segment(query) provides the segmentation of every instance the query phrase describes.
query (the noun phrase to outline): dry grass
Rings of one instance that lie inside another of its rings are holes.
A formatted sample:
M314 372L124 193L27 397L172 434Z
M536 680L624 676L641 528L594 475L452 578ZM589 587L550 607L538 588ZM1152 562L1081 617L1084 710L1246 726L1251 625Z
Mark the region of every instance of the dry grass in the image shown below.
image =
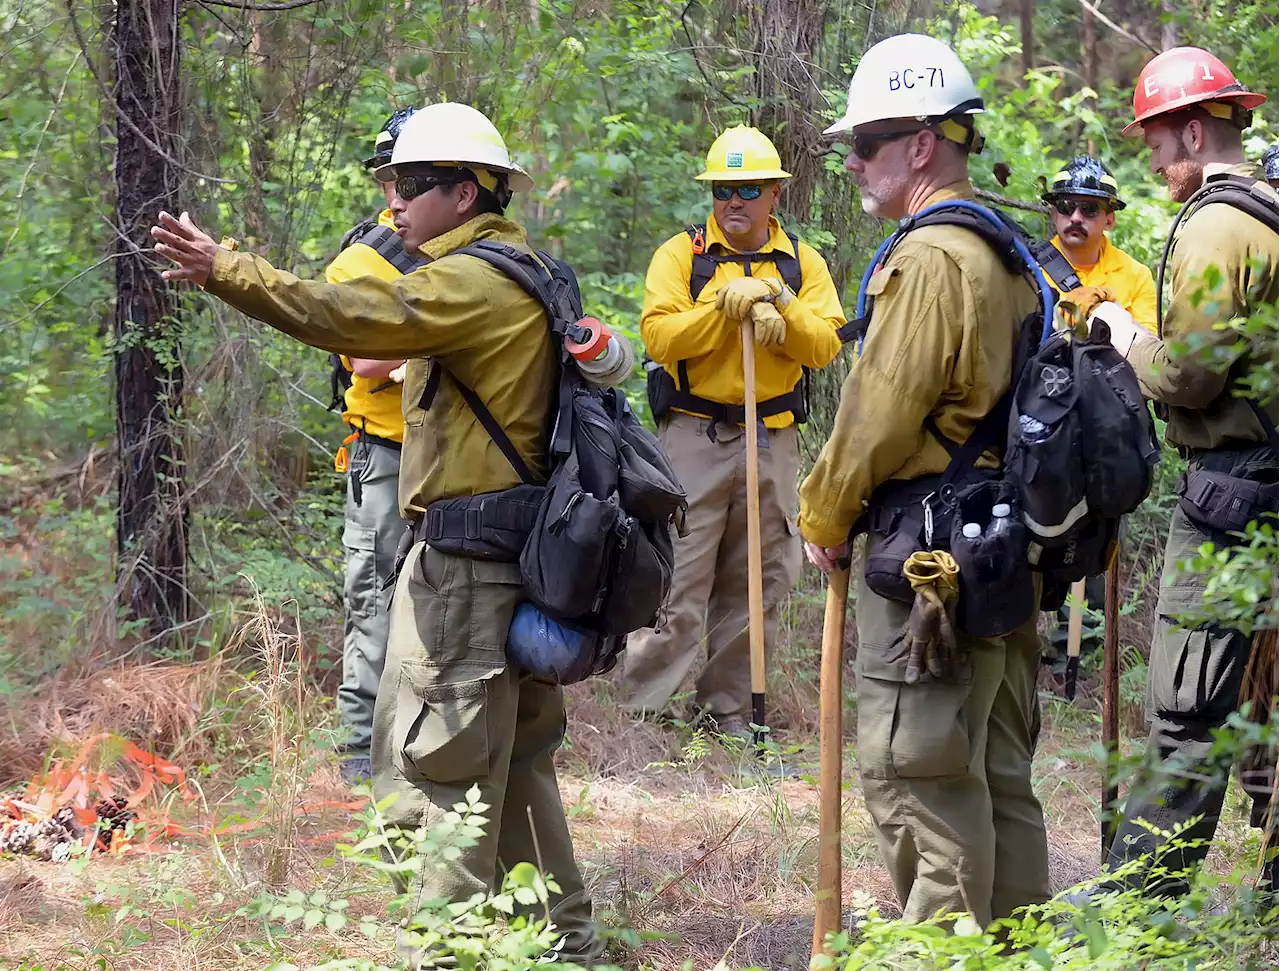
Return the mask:
M354 931L292 933L282 938L236 911L279 884L351 898L351 914L384 914L391 892L381 878L331 858L338 833L351 826L350 815L333 809L298 818L287 812L298 803L346 799L332 761L316 742L313 726L332 715L332 702L302 670L302 643L291 626L262 607L239 626L245 641L209 663L69 667L36 689L0 702L0 784L30 777L54 747L103 731L115 732L177 760L197 777L202 766L222 766L202 781L210 819L242 812L263 825L210 840L183 839L162 855L95 859L82 869L28 861L0 860L0 966L31 954L46 968L92 966L73 952L112 954L109 968L178 971L258 969L283 958L300 965L341 956L391 960L392 924L383 940L371 943ZM709 741L689 728L632 723L621 713L612 681L594 681L569 689L569 742L559 757L562 793L585 874L603 919L658 935L624 958L632 966L671 971L692 960L694 966L805 967L810 940L817 826L816 755L817 706L816 677L822 591L813 586L792 597L770 687L771 728L787 763L801 773L777 782L751 771L750 754ZM1086 679L1075 705L1049 699L1034 778L1048 818L1053 886L1060 890L1096 873L1099 782L1087 750L1097 731L1095 687ZM844 815L845 903L869 893L887 917L899 913L855 779L851 730ZM271 767L252 807L244 804L243 775L251 765ZM847 702L855 704L853 623L847 632ZM1121 632L1127 643L1144 643L1140 619L1130 617ZM1225 832L1244 838L1235 801ZM246 682L244 660L251 656L264 676ZM118 924L114 917L125 904L138 909Z
M0 786L27 779L40 769L49 753L105 731L125 737L147 749L169 755L192 745L201 714L225 695L229 681L224 663L216 659L198 664L115 664L103 667L85 665L61 672L30 695L15 694L0 702ZM186 754L197 759L202 753L196 748Z

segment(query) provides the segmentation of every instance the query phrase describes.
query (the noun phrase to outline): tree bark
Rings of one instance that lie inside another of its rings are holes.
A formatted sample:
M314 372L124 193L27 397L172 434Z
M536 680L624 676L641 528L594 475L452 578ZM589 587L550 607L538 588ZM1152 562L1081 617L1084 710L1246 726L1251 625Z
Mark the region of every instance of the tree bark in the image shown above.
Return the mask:
M1020 22L1022 54L1021 59L1023 76L1034 69L1035 63L1034 10L1034 0L1020 0Z
M819 107L821 96L813 60L825 20L827 0L763 0L747 7L751 55L754 59L757 108L751 119L752 124L772 139L778 149L784 169L793 175L787 182L782 205L785 213L806 224L813 218L815 189L823 171L822 140Z
M115 333L116 343L115 372L119 463L117 532L118 590L123 607L154 636L183 622L188 614L188 590L186 582L187 516L183 483L183 444L178 425L184 382L174 295L160 277L147 229L161 207L175 212L180 168L176 163L180 119L178 17L177 0L118 0L115 9L115 67L117 232L114 243L116 279Z
M1096 24L1093 12L1087 8L1082 8L1082 37L1084 52L1084 76L1085 86L1095 93L1090 99L1091 106L1096 109L1099 79ZM1091 157L1096 157L1096 146L1092 136L1087 143L1087 154Z
M1176 18L1179 8L1178 4L1171 0L1163 0L1161 5L1164 16L1161 32L1161 50L1167 50L1180 46L1181 36L1180 25Z

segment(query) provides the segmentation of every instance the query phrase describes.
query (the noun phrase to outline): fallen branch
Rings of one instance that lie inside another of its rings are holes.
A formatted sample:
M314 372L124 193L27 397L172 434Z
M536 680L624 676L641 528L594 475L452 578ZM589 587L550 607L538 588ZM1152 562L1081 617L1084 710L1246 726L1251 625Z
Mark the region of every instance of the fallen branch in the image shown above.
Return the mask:
M1044 215L1048 213L1048 206L1037 203L1030 203L1015 199L975 187L975 195L980 199L998 205L1033 212Z
M202 6L212 5L257 12L281 11L294 9L322 2L322 0L287 0L287 2L256 3L244 3L233 0L194 0Z
M680 874L672 878L660 888L651 900L636 916L636 922L646 910L648 906L665 895L670 889L682 882L698 869L713 855L725 846L745 821L750 812L743 814L718 841L684 869Z
M1100 12L1097 7L1086 0L1079 0L1080 5L1105 25L1124 38L1136 44L1145 48L1155 54L1161 53L1160 49L1141 39L1116 23Z

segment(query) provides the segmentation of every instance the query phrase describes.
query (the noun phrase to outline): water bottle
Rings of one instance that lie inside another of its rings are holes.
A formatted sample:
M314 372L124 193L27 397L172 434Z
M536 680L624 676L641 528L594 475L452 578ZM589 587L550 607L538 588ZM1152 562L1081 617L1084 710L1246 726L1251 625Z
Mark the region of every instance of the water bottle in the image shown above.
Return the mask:
M1032 416L1019 413L1018 419L1020 431L1020 436L1023 442L1032 444L1046 441L1050 437L1051 431L1050 427Z
M991 540L999 541L1005 538L1011 532L1013 524L1012 515L1012 509L1010 504L1001 502L994 505L991 510L991 519L986 532L986 537Z
M968 522L963 525L962 530L962 535L967 539L972 540L976 539L981 535L982 531L980 524L973 522Z

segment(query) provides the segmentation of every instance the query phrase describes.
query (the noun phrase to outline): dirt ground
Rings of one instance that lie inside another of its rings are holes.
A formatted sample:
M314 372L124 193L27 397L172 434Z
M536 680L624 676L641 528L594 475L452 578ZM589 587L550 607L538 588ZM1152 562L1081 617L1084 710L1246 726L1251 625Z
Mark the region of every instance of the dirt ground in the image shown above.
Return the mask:
M805 967L812 925L818 806L811 682L800 676L777 696L778 755L788 772L761 774L749 752L682 727L635 723L620 717L609 682L593 682L570 689L570 736L560 757L562 795L586 878L604 922L645 932L646 940L614 950L624 963L667 971L692 960L694 967ZM337 956L392 957L392 929L372 942L353 929L355 917L384 914L391 892L376 874L357 869L333 853L353 823L332 759L317 751L289 795L310 810L297 815L284 885L350 900L347 929L281 930L238 910L272 890L267 878L277 841L270 828L243 824L218 838L175 837L146 852L57 864L17 858L0 859L0 957L7 967L133 969L247 969L285 960L300 966ZM1054 889L1065 888L1097 872L1098 781L1089 750L1097 722L1087 697L1071 706L1045 692L1046 726L1035 768L1036 786L1049 820ZM872 898L886 917L899 913L854 778L855 740L849 732L846 748L843 855L845 908ZM254 819L270 808L246 797L244 781L214 797L226 768L212 767L193 813L208 806L208 817ZM203 773L188 765L195 786Z

